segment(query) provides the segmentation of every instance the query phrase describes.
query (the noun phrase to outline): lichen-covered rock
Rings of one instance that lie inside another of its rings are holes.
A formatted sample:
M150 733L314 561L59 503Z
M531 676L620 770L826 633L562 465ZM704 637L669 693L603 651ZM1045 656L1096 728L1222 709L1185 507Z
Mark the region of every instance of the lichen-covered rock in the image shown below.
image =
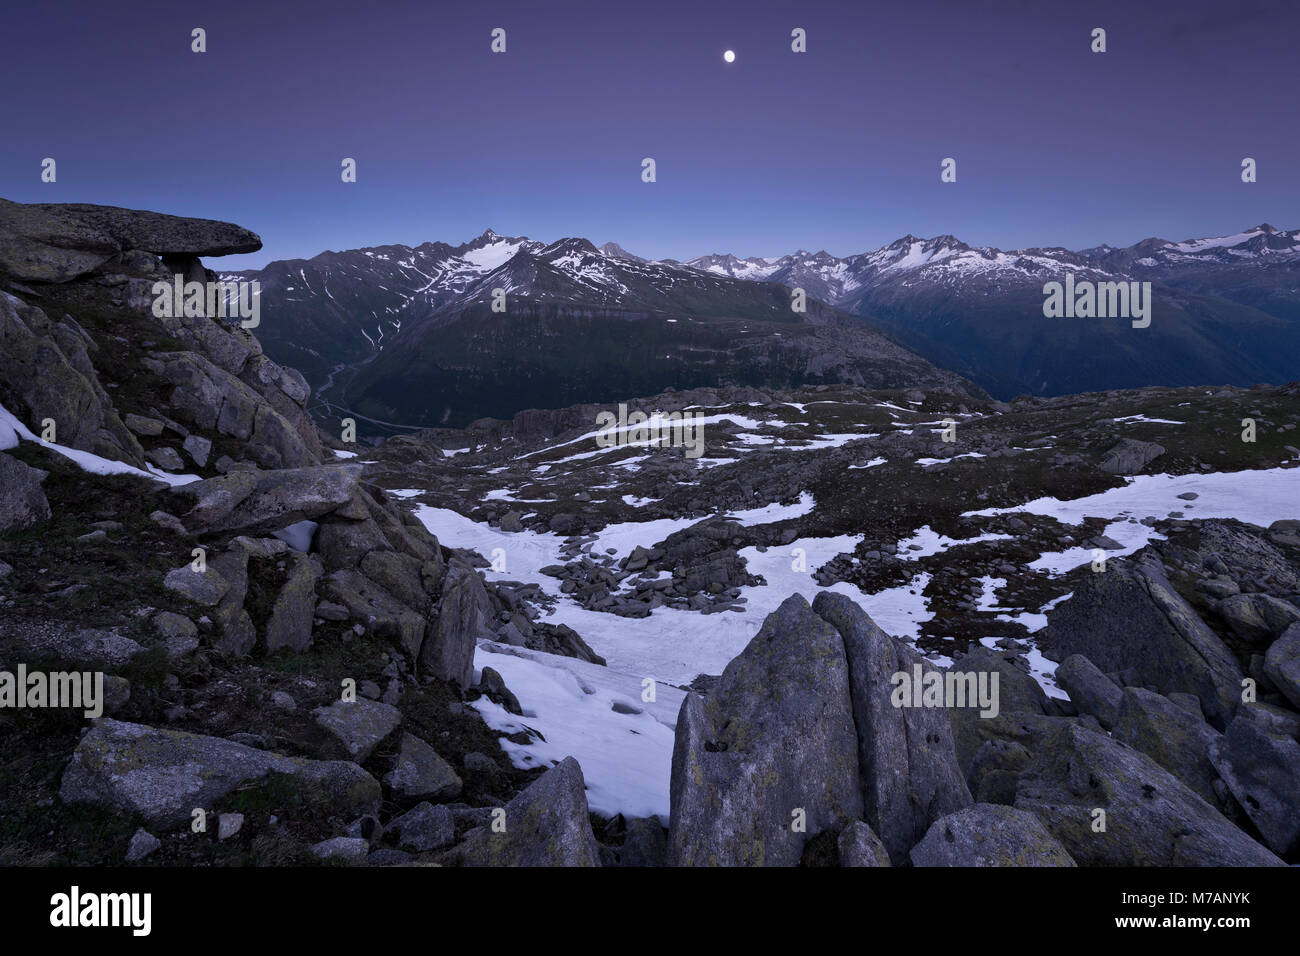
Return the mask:
M1267 594L1253 593L1231 595L1215 603L1215 610L1227 623L1233 632L1244 640L1257 643L1271 641L1300 619L1300 609L1289 602Z
M806 840L825 830L837 831L862 816L862 795L859 788L858 753L844 643L837 631L814 613L802 597L794 594L769 616L747 647L728 665L707 700L688 693L678 718L672 764L669 857L670 865L797 865Z
M1266 732L1256 723L1244 717L1237 717L1210 749L1210 759L1237 800L1258 828L1268 846L1280 855L1290 854L1300 847L1300 743L1290 737Z
M447 806L423 802L390 822L387 830L394 834L400 847L410 852L426 852L441 849L452 844L455 839L455 817Z
M0 453L0 533L30 527L50 518L52 512L41 485L48 473L31 467L8 455Z
M1098 732L1068 723L1047 743L1036 750L1033 759L1019 777L1015 807L1034 813L1081 866L1239 866L1284 865L1276 856L1233 825L1205 800L1150 758Z
M1210 759L1210 747L1221 735L1201 719L1164 697L1142 689L1129 687L1124 690L1113 732L1114 738L1146 754L1213 805L1218 804L1213 785L1218 778Z
M415 661L426 635L426 622L423 616L402 604L381 587L355 570L339 570L327 576L324 585L330 596L347 608L351 617L365 624L366 628L380 638L391 642L405 653L408 660Z
M449 853L460 861L469 866L600 866L600 850L592 831L581 768L573 757L567 757L536 780L506 805L499 830L490 823L470 832L463 843Z
M1107 571L1084 576L1070 598L1048 613L1048 625L1041 638L1046 656L1057 661L1074 654L1083 654L1105 673L1134 671L1135 683L1154 686L1160 693L1187 692L1200 698L1207 720L1220 729L1225 726L1240 699L1242 672L1229 650L1171 585L1158 561L1112 561Z
M401 724L401 713L394 706L360 697L353 701L337 701L325 707L318 708L313 712L316 723L335 737L343 746L352 759L359 763L364 762L374 750L376 746Z
M79 627L65 622L25 622L14 624L0 624L0 654L12 661L16 658L30 660L47 657L88 668L101 667L117 669L122 667L145 648L133 639L105 630Z
M956 757L951 716L947 708L895 707L891 701L891 676L902 671L910 675L916 663L926 672L936 670L915 651L884 633L855 602L834 592L820 592L814 602L814 612L835 628L842 639L850 680L850 694L865 820L880 837L896 866L905 862L907 851L922 837L933 820L971 804L972 800Z
M977 802L1012 805L1015 800L1016 787L1020 772L1030 761L1030 753L1024 745L1014 740L991 739L985 741L976 752L966 779L971 792Z
M315 587L320 575L320 569L310 556L295 551L290 557L289 575L276 598L266 628L265 642L268 652L284 649L304 652L312 646L312 631L316 601Z
M42 310L0 290L0 393L5 394L8 410L36 433L42 432L41 422L48 418L55 422L57 443L144 467L143 451L136 438L119 418L106 391L100 384L87 350L95 344L70 318L53 323Z
M892 864L886 847L866 822L854 821L842 831L838 839L838 851L840 864L844 867L887 867Z
M430 626L419 655L420 664L425 673L457 683L463 690L473 685L473 657L478 638L495 639L491 625L492 608L479 574L473 569L459 562L452 562L446 571L437 621Z
M462 787L461 779L451 766L426 742L409 733L404 733L392 769L382 780L390 789L394 798L399 801L418 800L450 800L459 795Z
M935 821L925 836L909 853L914 866L981 867L1004 866L1053 866L1074 867L1076 863L1062 845L1032 813L1007 806L978 803Z
M381 794L378 782L354 763L339 761L314 761L282 756L219 738L161 729L101 718L79 742L62 780L60 795L66 803L89 803L117 811L136 814L158 826L175 826L188 821L194 808L211 809L214 802L241 787L275 775L285 775L300 787L307 802L322 803L343 816L378 812Z

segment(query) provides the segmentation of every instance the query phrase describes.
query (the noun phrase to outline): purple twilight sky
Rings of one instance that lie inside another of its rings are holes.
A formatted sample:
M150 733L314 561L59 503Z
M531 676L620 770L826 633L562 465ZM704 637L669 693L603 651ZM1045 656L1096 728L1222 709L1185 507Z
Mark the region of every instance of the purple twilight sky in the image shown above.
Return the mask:
M1002 246L1128 244L1153 234L1173 239L1231 233L1267 220L1280 228L1300 227L1300 134L1294 76L1300 37L1300 6L1290 0L1094 2L674 2L504 0L498 3L85 2L8 4L0 17L0 59L5 71L0 196L20 201L103 203L234 221L263 235L263 252L223 260L222 268L390 242L464 241L486 228L548 240L576 234L657 259L715 252L774 256L803 247L847 256L906 235L953 234L970 243ZM1259 182L1241 183L1241 159L1257 159ZM1089 52L1092 28L1107 29L1107 53ZM957 159L957 183L940 183L942 158ZM340 182L342 158L357 159L358 182ZM207 30L207 53L190 52L193 27ZM657 160L657 183L641 182L642 158ZM507 53L489 51L494 27L506 29ZM57 160L57 183L39 180L44 157ZM807 53L791 52L791 30L807 31Z

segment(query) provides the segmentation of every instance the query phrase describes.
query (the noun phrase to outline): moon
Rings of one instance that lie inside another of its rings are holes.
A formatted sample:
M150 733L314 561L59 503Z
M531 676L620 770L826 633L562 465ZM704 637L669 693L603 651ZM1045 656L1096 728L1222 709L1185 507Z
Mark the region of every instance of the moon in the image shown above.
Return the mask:
M726 50L723 55L724 62L731 63L735 61L736 55L734 51L730 50Z

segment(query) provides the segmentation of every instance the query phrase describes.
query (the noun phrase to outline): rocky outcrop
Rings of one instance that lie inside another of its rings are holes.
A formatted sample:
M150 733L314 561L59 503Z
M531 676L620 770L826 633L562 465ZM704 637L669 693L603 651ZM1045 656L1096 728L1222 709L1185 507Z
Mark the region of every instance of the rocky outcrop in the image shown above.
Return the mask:
M93 339L68 315L55 323L44 311L0 290L0 393L9 411L39 435L46 420L53 420L57 443L141 467L145 465L143 450L135 435L125 426L98 378L90 356L98 348Z
M801 596L793 595L771 614L746 649L729 664L707 699L688 693L678 718L672 764L669 862L673 865L793 865L799 862L806 840L825 830L837 831L862 816L856 737L843 639L836 630L815 614Z
M971 804L971 796L957 762L948 708L896 707L890 702L891 676L899 672L910 674L917 663L927 672L936 670L913 650L885 633L853 602L843 595L822 591L815 600L813 610L837 630L843 641L849 675L861 790L864 800L864 819L880 837L896 865L905 862L907 853L935 820Z
M1271 849L1280 855L1289 854L1300 848L1300 743L1291 737L1267 732L1246 718L1238 716L1229 726L1226 732L1209 747L1210 760Z
M1083 654L1104 672L1129 672L1131 684L1155 686L1160 693L1186 692L1198 696L1209 722L1220 728L1225 727L1240 699L1242 672L1221 639L1204 623L1184 598L1173 588L1158 561L1113 561L1107 571L1084 576L1072 597L1051 611L1042 639L1047 657L1060 661L1073 654Z
M1236 827L1182 782L1149 758L1101 734L1073 723L1062 727L1049 743L1039 748L1019 779L1014 807L1034 813L1079 865L1142 866L1279 866L1283 862Z

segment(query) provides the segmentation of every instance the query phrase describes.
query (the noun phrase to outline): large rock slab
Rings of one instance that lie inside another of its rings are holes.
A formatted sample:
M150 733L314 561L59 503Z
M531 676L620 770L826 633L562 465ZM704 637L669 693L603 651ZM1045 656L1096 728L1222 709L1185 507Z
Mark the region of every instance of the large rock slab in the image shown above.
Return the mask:
M1246 813L1255 824L1268 846L1279 854L1289 854L1300 848L1300 743L1291 737L1268 733L1251 720L1239 716L1229 726L1225 734L1210 747L1210 759Z
M1242 674L1234 657L1221 640L1172 587L1159 564L1152 561L1114 561L1107 571L1084 576L1070 598L1048 613L1048 625L1041 638L1047 657L1059 661L1073 654L1083 654L1105 673L1133 671L1137 684L1154 686L1163 695L1182 691L1198 696L1207 719L1218 728L1225 727L1240 699Z
M1072 867L1077 864L1062 845L1032 813L1006 806L978 803L935 821L925 836L909 853L914 866L937 867L1055 866Z
M816 614L836 628L843 642L849 674L861 790L864 802L864 818L885 845L895 866L905 863L908 850L921 839L933 821L973 803L955 752L951 716L947 708L895 707L891 701L891 676L900 672L910 675L918 663L926 674L937 670L908 646L883 632L855 602L834 592L820 592L812 605Z
M600 850L592 831L581 768L573 757L567 757L536 780L504 807L503 828L499 832L490 824L472 831L461 845L451 852L465 865L534 867L551 866L600 866Z
M85 204L22 204L0 199L0 270L18 279L46 282L64 282L90 271L126 250L143 250L162 255L215 256L258 251L262 242L256 234L233 224L116 207Z
M1262 593L1232 595L1217 602L1215 608L1236 635L1249 642L1258 643L1271 641L1293 624L1300 622L1300 609L1290 602Z
M138 815L159 826L178 826L188 821L194 808L212 809L213 803L236 789L275 774L285 774L301 784L308 797L318 798L341 816L377 813L382 795L377 781L354 763L342 761L314 761L285 757L219 738L161 729L109 719L98 720L77 746L63 778L59 796L67 803L88 803Z
M1019 777L1015 807L1035 813L1080 866L1282 866L1282 860L1233 825L1212 806L1150 758L1098 732L1067 723L1047 745L1041 746ZM1094 811L1105 811L1104 829L1099 829L1102 822Z
M1275 641L1269 647L1264 658L1264 672L1293 706L1300 711L1300 623L1291 626Z
M826 829L837 832L862 816L858 753L844 643L837 631L815 614L800 595L793 595L768 617L749 645L726 668L707 699L688 693L678 718L672 764L669 858L670 865L797 865L806 840Z
M1210 759L1211 747L1221 735L1200 718L1161 695L1139 688L1124 689L1113 731L1114 738L1144 753L1190 787L1213 806L1218 803L1213 784L1219 778Z

